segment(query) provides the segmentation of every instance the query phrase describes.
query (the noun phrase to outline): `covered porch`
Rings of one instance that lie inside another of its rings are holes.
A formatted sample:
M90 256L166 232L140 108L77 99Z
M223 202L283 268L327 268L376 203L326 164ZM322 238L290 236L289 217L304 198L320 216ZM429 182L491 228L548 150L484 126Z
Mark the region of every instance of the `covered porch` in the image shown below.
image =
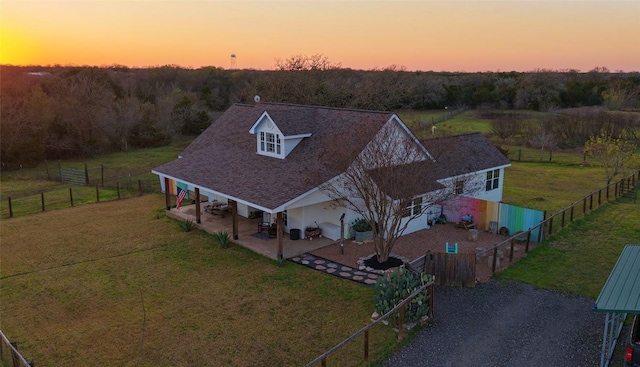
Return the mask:
M234 242L257 253L272 259L278 259L278 238L269 238L268 229L264 229L259 233L258 224L262 221L257 219L249 219L236 214L237 222L237 239L233 239ZM166 216L179 220L191 220L197 228L212 234L221 231L226 231L229 235L233 237L233 227L234 213L229 213L223 216L205 212L203 205L190 204L181 206L179 210L172 208L166 211ZM282 255L285 259L297 256L329 245L336 242L326 237L314 238L311 240L301 238L297 240L290 239L289 234L285 232L282 237ZM197 222L196 211L199 206L200 214L200 223Z

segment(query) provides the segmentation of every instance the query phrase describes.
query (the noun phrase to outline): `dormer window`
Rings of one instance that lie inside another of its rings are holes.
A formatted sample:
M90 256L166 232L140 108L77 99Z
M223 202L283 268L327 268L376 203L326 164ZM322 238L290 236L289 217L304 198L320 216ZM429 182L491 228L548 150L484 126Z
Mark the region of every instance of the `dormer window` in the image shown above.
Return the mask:
M273 113L279 118L280 125L276 123L269 114L265 111L249 130L249 134L255 134L256 138L256 153L260 155L281 159L285 159L303 139L311 137L312 133L304 132L297 123L298 116L291 117L287 114L279 114L277 110Z
M262 131L260 133L260 151L265 153L269 153L279 155L281 155L282 149L281 140L279 134Z

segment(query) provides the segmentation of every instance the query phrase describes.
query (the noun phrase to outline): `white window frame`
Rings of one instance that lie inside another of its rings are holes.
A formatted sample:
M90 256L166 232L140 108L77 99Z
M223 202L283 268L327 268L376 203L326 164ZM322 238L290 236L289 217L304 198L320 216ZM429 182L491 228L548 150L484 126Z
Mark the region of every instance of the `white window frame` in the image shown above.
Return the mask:
M500 174L500 169L495 170L488 171L487 170L485 191L491 191L499 188Z
M259 136L259 150L261 154L282 157L282 140L280 134L271 132L260 131Z
M424 203L423 197L419 196L411 200L407 205L404 210L403 214L403 218L419 215L422 211Z

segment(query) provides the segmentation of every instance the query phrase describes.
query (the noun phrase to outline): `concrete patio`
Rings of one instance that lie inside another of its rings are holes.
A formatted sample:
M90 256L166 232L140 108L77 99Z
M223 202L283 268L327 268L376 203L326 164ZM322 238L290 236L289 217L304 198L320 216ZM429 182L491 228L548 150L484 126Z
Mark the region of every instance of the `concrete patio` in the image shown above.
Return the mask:
M258 229L259 219L248 219L238 215L238 239L232 241L257 253L272 259L277 259L278 243L276 238L269 238L265 229L260 235ZM231 212L224 216L212 214L204 211L204 205L201 205L201 224L196 223L196 204L182 206L179 210L173 209L166 211L166 215L171 218L179 220L192 220L196 228L200 229L212 234L221 231L227 231L231 237L233 232L232 217ZM283 238L283 256L288 259L329 245L336 242L330 239L324 237L320 238L291 240L288 233L284 233Z

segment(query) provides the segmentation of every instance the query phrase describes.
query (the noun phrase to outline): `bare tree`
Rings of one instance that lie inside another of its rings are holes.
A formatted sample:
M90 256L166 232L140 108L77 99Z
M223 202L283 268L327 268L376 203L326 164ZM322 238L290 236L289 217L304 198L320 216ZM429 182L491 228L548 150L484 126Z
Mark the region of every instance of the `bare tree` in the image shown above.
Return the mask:
M446 181L440 179L444 174L443 167L437 163L437 158L427 152L423 146L397 121L392 119L378 131L373 140L361 151L357 152L352 149L347 137L336 137L337 141L332 150L325 153L331 154L338 169L344 172L332 180L320 186L321 190L341 206L345 206L362 217L370 223L373 231L373 242L378 261L382 263L387 260L397 240L407 229L410 223L426 214L431 207L457 195L468 193L479 187L479 183L466 176L460 176L453 180Z
M491 131L501 139L504 140L511 138L521 133L523 120L519 114L515 113L510 113L506 114L502 114L498 116L491 120Z
M275 59L275 69L281 71L299 71L318 70L325 71L323 70L339 69L342 65L339 63L334 63L329 60L329 58L322 54L316 54L309 56L299 54L290 57L285 60L278 58Z
M540 149L540 161L542 161L543 155L545 150L550 150L556 147L556 141L553 129L553 121L550 119L542 119L544 120L539 120L532 124L529 124L527 133L528 139L527 141L532 147Z

